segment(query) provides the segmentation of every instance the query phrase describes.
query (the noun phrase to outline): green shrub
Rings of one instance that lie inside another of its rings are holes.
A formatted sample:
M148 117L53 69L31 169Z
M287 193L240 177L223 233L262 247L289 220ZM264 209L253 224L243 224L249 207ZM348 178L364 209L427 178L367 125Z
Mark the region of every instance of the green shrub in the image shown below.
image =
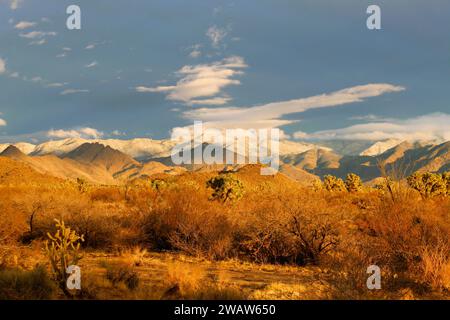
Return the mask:
M243 196L244 188L242 182L236 178L231 174L220 174L220 175L207 181L207 187L213 189L213 193L210 200L216 200L221 201L224 203L230 200L231 201L239 200Z
M40 266L36 266L33 270L28 271L17 269L4 270L0 271L0 300L30 300L51 299L54 295L56 291L56 287L53 281L49 277L44 267Z

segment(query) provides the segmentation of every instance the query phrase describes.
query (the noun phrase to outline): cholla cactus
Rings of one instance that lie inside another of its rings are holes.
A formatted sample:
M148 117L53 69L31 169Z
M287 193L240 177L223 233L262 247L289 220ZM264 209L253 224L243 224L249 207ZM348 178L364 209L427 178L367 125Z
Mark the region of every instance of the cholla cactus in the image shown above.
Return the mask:
M167 182L163 180L159 179L153 179L150 184L151 188L157 191L161 191L163 188L167 187Z
M446 186L446 195L449 196L450 196L450 171L446 172L445 171L442 175L443 180Z
M75 231L65 226L64 222L55 219L57 230L53 237L49 232L46 236L50 239L45 242L45 251L50 262L55 279L65 294L68 294L66 285L68 277L66 271L68 266L72 265L76 265L81 258L79 254L80 243L84 241L83 235L77 235Z
M220 174L220 175L207 181L207 187L213 189L213 193L211 199L212 200L216 200L221 201L224 203L230 200L232 201L240 199L243 195L244 189L242 182L236 178L231 174Z
M323 190L323 186L321 181L319 180L314 180L313 184L312 185L313 190L317 192Z
M362 187L363 187L361 180L361 178L357 175L353 173L351 173L347 175L345 183L346 187L348 192L357 192L362 191Z
M346 191L346 186L343 180L334 176L330 175L326 175L324 178L323 184L323 188L329 191L335 192L335 191L339 192L342 191Z
M85 179L81 178L77 178L77 186L80 193L84 193L88 191L88 183Z
M430 198L430 197L446 195L447 193L447 187L442 175L434 173L422 173L416 172L407 179L408 183L411 187L419 192L423 198Z

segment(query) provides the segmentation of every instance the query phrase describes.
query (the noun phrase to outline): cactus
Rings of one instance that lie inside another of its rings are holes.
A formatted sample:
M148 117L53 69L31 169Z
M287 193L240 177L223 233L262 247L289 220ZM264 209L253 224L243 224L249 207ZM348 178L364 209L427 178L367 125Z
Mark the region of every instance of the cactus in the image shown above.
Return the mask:
M446 195L449 196L450 196L450 171L446 172L445 171L442 175L442 178L445 184L446 188Z
M65 226L64 222L55 219L57 231L54 235L47 233L48 240L45 243L45 252L50 262L54 277L59 286L66 295L70 296L66 286L68 275L66 272L68 266L77 264L82 257L79 254L80 243L84 241L83 235L77 235L75 231Z
M361 180L361 178L357 175L353 173L351 173L347 175L345 183L347 191L350 192L357 192L362 191L362 187L363 187Z
M418 191L423 198L429 198L437 196L445 196L447 193L447 187L446 182L443 178L447 179L446 176L435 173L422 173L416 172L407 179L409 186Z
M84 193L88 191L88 183L85 179L81 178L77 178L77 186L80 193Z
M150 183L151 188L156 191L160 191L168 185L166 181L159 179L153 179Z
M230 200L232 201L239 200L243 196L244 190L242 182L240 181L231 174L220 174L220 175L207 181L207 187L213 189L213 193L210 200L216 200L221 201L224 203Z
M333 192L347 191L346 190L346 186L343 180L334 176L330 175L326 175L324 178L323 184L323 188L328 191Z

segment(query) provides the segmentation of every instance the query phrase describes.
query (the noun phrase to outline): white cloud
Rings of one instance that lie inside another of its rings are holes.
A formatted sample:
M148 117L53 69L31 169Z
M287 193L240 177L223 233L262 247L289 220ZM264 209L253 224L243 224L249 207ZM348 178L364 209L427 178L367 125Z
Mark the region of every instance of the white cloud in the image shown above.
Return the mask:
M282 119L283 116L295 113L300 113L312 109L337 106L350 103L361 102L366 98L379 96L386 93L403 91L403 87L386 84L369 84L348 88L327 94L318 95L311 97L272 103L252 107L242 108L231 107L217 108L201 108L184 112L183 115L186 119L207 121L210 126L218 128L265 128L276 127L297 122L294 120L288 120Z
M123 136L127 135L125 133L118 130L115 130L111 132L111 135L114 136Z
M202 46L201 44L194 44L186 49L190 51L189 56L191 58L199 58L202 54L201 50L200 50Z
M20 74L18 72L14 72L9 75L11 78L19 78Z
M197 49L192 50L189 54L189 57L193 58L197 58L201 56L201 51Z
M294 139L300 140L308 138L308 134L304 132L300 131L295 132L293 135L292 135Z
M52 32L36 31L30 31L32 32L18 34L20 35L19 36L24 38L31 39L40 39L47 36L56 36L57 34L56 32Z
M9 0L10 8L10 9L14 10L18 9L21 5L23 1L24 0Z
M36 26L37 23L35 22L24 21L20 21L13 27L16 29L22 30Z
M355 125L340 129L319 131L314 133L309 134L302 138L319 139L369 140L377 141L378 140L395 139L412 141L423 140L435 140L446 141L450 140L450 114L442 113L434 113L403 120L397 119L393 119L383 122L373 122Z
M226 29L220 28L216 26L212 26L207 30L206 35L211 41L212 46L215 48L219 48L223 39L227 36L228 32Z
M50 83L46 85L46 87L51 88L55 88L62 87L68 84L67 82L63 83L59 83L57 82L55 83Z
M94 49L96 46L96 44L90 44L86 46L85 49L88 50Z
M7 124L7 122L3 119L0 118L0 126L6 126Z
M386 121L390 119L382 117L372 114L366 114L368 115L354 116L347 118L350 120L367 121Z
M0 58L0 74L5 73L6 71L6 63L4 59Z
M47 43L47 40L44 38L42 39L30 42L29 45L42 45Z
M52 129L47 132L47 136L51 138L57 138L61 139L68 138L92 138L97 139L103 136L103 132L97 130L97 129L86 127L82 128L66 130L60 129L56 130Z
M98 62L97 61L93 61L93 62L84 66L86 68L92 68L98 65Z
M196 105L211 105L209 106L218 105L223 105L227 103L232 100L231 98L227 96L222 96L224 97L215 97L210 99L192 100L187 103L187 105L191 106Z
M80 93L89 93L90 91L86 89L67 89L63 91L59 94L62 95L64 95Z
M223 96L218 96L225 87L232 85L239 85L240 81L233 78L244 73L240 70L247 67L242 57L234 56L210 64L202 64L193 66L189 65L183 67L177 72L177 76L181 78L176 85L152 87L139 86L135 88L137 92L168 92L166 99L170 100L183 102L188 105L205 104L212 101L212 105L224 104L231 99Z
M32 82L41 82L43 81L42 77L37 76L32 78L29 80Z

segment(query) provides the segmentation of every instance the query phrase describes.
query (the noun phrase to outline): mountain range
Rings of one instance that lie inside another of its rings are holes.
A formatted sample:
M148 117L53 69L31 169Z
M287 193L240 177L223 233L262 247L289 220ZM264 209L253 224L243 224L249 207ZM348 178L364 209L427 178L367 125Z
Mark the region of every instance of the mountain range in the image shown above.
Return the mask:
M218 171L223 170L237 170L244 165L215 164L211 165L201 164L177 166L172 163L170 152L175 143L169 140L136 139L128 140L103 140L63 139L65 140L50 141L35 145L25 142L0 145L1 166L5 164L11 167L11 161L17 162L39 173L62 179L73 179L82 178L92 183L109 184L122 183L131 179L151 176L155 174L179 174L188 170ZM344 178L350 172L360 175L364 181L370 181L380 176L380 164L390 171L395 171L405 176L417 171L432 171L441 172L450 170L450 141L442 143L422 142L410 142L391 139L385 141L375 142L370 145L361 142L336 142L329 142L325 145L287 141L280 142L280 172L292 179L310 184L314 180L329 174ZM205 148L209 144L204 144L200 147ZM9 158L8 163L3 158ZM334 151L330 146L335 146ZM341 149L335 147L341 145Z

